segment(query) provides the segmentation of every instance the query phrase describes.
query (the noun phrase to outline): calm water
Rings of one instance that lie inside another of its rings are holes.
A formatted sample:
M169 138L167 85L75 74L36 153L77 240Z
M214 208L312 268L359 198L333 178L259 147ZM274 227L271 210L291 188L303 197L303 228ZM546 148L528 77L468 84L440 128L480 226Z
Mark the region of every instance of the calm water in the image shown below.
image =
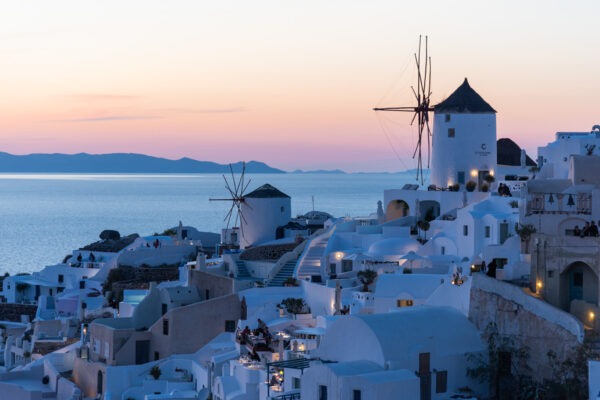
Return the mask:
M224 202L209 202L210 197L227 197L222 176L217 174L156 175L104 174L90 175L68 174L0 174L0 274L37 271L46 265L58 263L74 249L98 240L100 232L105 229L116 229L123 235L134 233L149 235L178 225L179 221L205 231L219 232L225 224L223 220L230 205ZM337 217L367 215L376 211L377 201L383 199L383 189L402 187L403 183L415 183L415 176L411 174L268 174L245 175L251 179L248 191L268 182L292 197L292 216L312 210L312 198L314 195L315 209L325 211Z

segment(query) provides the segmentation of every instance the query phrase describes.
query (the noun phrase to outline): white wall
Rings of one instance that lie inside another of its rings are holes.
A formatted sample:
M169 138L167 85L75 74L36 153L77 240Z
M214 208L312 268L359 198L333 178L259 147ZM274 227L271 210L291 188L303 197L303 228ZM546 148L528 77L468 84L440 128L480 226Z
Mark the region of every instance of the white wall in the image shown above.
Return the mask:
M450 121L445 121L446 113L435 113L434 118L430 183L440 187L447 187L457 182L457 175L459 171L465 171L465 181L472 180L477 182L478 177L471 177L471 171L487 170L495 173L497 160L496 125L496 113L450 113ZM455 138L448 137L448 128L455 128Z
M291 218L291 198L257 198L247 197L241 204L241 210L243 217L240 224L242 229L240 243L242 248L268 241L274 240L276 236L276 231L277 227L287 224Z

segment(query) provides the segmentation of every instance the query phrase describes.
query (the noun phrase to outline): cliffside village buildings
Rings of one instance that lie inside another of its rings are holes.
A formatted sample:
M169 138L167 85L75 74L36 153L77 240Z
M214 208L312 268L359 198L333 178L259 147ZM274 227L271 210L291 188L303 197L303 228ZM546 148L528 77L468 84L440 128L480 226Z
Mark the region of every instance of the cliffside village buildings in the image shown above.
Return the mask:
M558 132L554 141L538 149L537 164L510 139L496 139L496 111L465 82L435 109L430 186L386 190L375 214L366 217L336 218L318 211L292 219L290 197L268 183L240 197L241 227L226 229L218 236L181 225L160 236L136 237L105 231L100 241L73 252L72 256L37 273L5 277L2 285L0 310L11 319L0 326L0 397L8 399L210 399L227 400L307 399L395 399L514 398L516 392L531 390L540 398L550 398L548 382L556 383L555 390L573 390L564 362L596 349L599 331L600 240L591 228L600 218L600 126L589 132ZM600 363L584 357L590 376L577 376L591 399L600 394Z

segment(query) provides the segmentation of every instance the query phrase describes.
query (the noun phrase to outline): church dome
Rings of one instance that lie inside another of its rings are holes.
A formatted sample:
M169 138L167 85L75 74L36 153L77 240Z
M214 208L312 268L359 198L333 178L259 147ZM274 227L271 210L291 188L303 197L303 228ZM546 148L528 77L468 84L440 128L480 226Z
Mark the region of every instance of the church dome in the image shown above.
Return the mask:
M378 241L372 244L369 248L368 253L373 256L399 256L404 255L412 251L418 251L421 245L416 239L396 237L394 238L389 238Z

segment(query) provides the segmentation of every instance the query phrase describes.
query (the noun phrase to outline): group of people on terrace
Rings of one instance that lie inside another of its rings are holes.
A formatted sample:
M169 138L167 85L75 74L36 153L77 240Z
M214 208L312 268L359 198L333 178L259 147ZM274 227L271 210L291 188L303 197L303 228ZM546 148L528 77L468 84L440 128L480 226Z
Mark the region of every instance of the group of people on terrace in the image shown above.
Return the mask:
M497 190L499 195L505 197L512 197L512 195L510 189L507 184L501 183L500 183Z
M592 220L591 223L587 221L582 229L577 225L576 224L573 230L573 236L588 237L598 237L599 235L599 231L598 226L595 221Z

